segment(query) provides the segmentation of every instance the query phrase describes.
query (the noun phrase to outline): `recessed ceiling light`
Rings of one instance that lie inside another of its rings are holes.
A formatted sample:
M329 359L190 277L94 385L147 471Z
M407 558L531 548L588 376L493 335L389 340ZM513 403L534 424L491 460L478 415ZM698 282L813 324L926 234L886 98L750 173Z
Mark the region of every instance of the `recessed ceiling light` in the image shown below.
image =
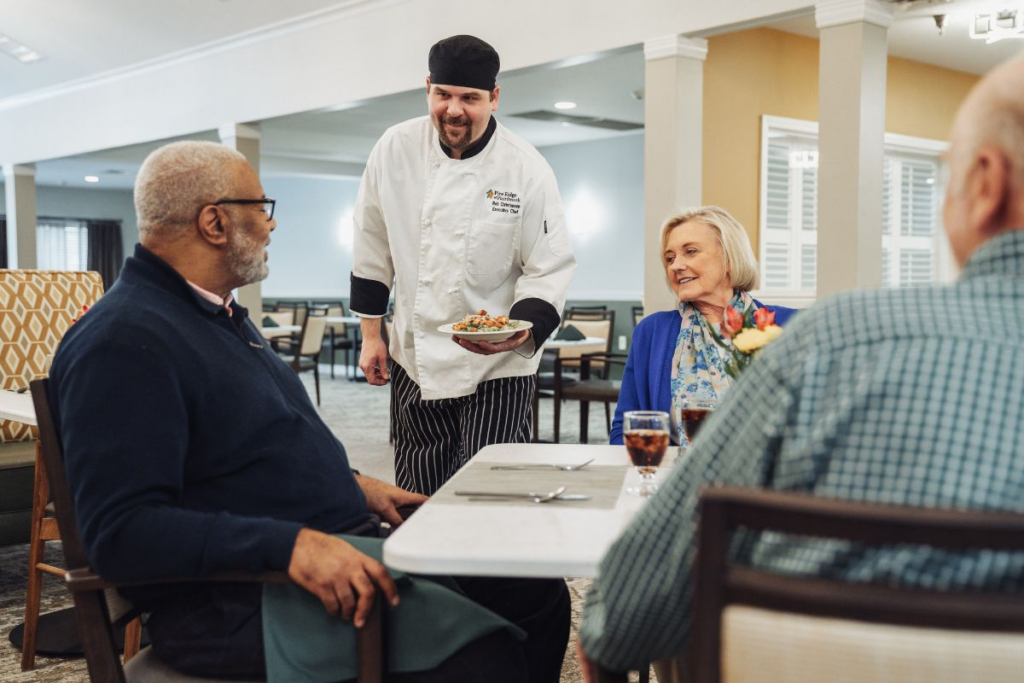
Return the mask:
M568 110L576 108L577 106L576 102L564 101L556 102L554 105L555 108L561 110Z
M28 63L41 60L43 56L35 50L14 40L6 35L0 34L0 54L6 55L23 63Z
M98 183L100 179L99 178L98 176L90 175L84 177L85 182L92 183Z

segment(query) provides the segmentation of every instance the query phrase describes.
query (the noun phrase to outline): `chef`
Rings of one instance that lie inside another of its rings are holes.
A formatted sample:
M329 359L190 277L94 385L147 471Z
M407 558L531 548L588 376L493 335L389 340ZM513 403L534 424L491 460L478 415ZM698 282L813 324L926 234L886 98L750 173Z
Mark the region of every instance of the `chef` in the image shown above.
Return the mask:
M430 49L426 83L429 114L391 127L379 140L368 159L355 208L354 264L351 279L351 311L360 316L363 339L360 367L372 385L392 383L391 408L397 485L430 495L484 446L494 443L518 443L531 441L532 409L540 347L557 326L575 264L554 172L536 149L497 122L499 56L489 44L473 36L459 35L440 41ZM438 327L482 310L533 324L502 343L474 342L439 333ZM389 372L381 325L393 289L395 305L390 351L394 362Z

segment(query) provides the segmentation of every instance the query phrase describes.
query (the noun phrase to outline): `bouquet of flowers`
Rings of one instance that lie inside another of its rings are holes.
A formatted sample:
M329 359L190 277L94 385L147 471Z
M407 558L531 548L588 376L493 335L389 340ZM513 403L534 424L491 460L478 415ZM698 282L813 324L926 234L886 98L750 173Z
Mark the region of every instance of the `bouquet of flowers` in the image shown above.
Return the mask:
M722 337L716 336L712 330L712 336L719 345L728 352L729 357L724 364L725 370L735 381L762 348L782 334L783 329L774 323L775 313L767 308L762 308L749 310L744 314L732 307L726 307L722 327ZM731 340L731 344L725 342L723 338Z

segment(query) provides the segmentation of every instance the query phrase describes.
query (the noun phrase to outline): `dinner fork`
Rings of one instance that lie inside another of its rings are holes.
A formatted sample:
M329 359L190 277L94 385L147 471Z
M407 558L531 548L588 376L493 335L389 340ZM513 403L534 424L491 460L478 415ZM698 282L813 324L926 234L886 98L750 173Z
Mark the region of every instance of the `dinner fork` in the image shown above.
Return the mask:
M575 471L582 469L594 461L593 458L583 463L574 465L540 464L508 465L496 465L489 468L492 470L516 470L539 469L545 469L552 468L567 472Z
M567 486L562 486L555 490L547 493L527 493L519 494L515 493L493 492L456 491L454 495L461 496L468 496L478 498L528 499L536 503L546 503L555 499L560 495L565 492Z

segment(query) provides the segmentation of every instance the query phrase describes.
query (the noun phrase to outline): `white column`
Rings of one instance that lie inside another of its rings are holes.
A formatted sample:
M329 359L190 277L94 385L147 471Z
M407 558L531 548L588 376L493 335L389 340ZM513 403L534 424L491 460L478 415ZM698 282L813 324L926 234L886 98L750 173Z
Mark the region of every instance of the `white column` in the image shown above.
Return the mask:
M35 181L35 166L31 164L5 164L3 168L6 200L8 269L33 269L37 267L37 248L36 244L37 222L37 203Z
M878 0L827 0L816 5L816 20L820 33L819 96L819 173L817 291L819 297L854 288L879 287L882 283L881 258L885 107L887 64L887 32L893 18L892 7Z
M645 41L644 48L646 62L645 79L645 138L644 299L645 313L673 308L678 304L666 284L660 244L660 227L665 218L680 208L700 205L702 201L703 69L707 53L707 41L675 35Z
M258 175L260 167L260 144L261 134L258 124L240 124L232 123L219 126L218 131L222 144L235 149L243 155ZM262 313L262 292L261 281L239 288L237 292L237 299L240 304L249 310L249 317L257 327L261 327Z

